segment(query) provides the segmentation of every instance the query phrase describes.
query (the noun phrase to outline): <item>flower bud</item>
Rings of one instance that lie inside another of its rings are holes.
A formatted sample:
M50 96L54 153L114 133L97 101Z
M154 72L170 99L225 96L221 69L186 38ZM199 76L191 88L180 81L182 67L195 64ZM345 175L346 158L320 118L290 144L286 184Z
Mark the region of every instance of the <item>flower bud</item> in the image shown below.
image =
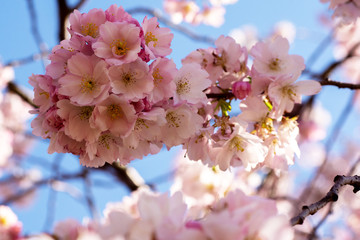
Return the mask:
M234 83L233 82L232 88L232 92L237 99L242 99L246 98L249 94L251 90L251 86L250 82L238 81Z

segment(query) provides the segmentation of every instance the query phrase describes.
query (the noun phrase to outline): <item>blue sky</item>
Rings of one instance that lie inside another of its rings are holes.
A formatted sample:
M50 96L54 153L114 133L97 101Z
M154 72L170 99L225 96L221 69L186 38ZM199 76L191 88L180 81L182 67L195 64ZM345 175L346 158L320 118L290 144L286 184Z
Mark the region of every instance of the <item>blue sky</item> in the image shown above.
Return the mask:
M185 24L183 25L200 34L210 36L215 39L222 34L227 35L233 29L248 24L256 26L261 36L265 38L277 21L287 20L293 22L297 28L298 34L291 48L291 53L298 54L307 59L322 39L326 37L329 31L319 23L320 15L326 13L327 7L316 0L279 0L275 1L263 0L257 0L251 1L239 0L237 4L228 6L225 23L220 29L207 26L199 26L195 27ZM0 56L3 63L27 57L39 52L31 33L30 18L27 8L27 0L13 0L11 1L3 1L0 11L1 38L0 43ZM36 0L35 4L39 29L41 36L49 49L58 44L57 35L57 12L55 1ZM45 188L39 192L34 205L24 209L20 208L14 209L24 224L24 232L37 232L43 230L44 221L46 216L46 207L48 203L49 189ZM169 151L163 150L160 154L136 161L132 164L147 181L172 170L172 160L178 152L179 148ZM63 219L70 217L81 219L89 215L86 207L66 194L58 194L56 204L54 216L56 220ZM139 6L162 9L162 0L125 0L121 1L101 0L89 0L80 11L86 12L93 8L106 8L115 3L122 6L127 10ZM196 42L173 30L175 35L172 45L173 52L170 56L180 68L181 59L198 48L206 48L210 46L206 43ZM124 187L95 187L94 192L97 207L101 212L107 201L119 201L128 192ZM15 69L17 83L31 89L31 87L27 82L30 74L44 74L44 68L40 60ZM338 107L342 101L346 101L346 97L334 98L339 92L336 88L330 87L320 97L326 101L323 105L337 115L340 111ZM47 154L48 141L40 141L31 155L54 161L55 156ZM78 167L76 158L66 155L61 162L61 169L68 171L75 171ZM331 51L327 51L321 58L315 67L319 69L331 60ZM168 189L169 182L159 185L161 191ZM133 16L141 21L145 14L137 14ZM82 185L75 182L75 186L82 190ZM349 92L344 90L340 94ZM104 178L100 174L99 179Z

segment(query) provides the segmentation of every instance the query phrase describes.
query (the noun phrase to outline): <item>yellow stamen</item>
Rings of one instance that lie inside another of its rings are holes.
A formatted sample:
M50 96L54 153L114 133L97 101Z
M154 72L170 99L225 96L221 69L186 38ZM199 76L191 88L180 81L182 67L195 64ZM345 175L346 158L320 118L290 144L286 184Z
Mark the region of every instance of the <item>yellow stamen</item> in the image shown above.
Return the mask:
M95 38L99 35L98 30L98 26L96 24L92 23L88 23L87 25L83 26L81 26L81 33L85 36L90 36L94 38Z
M128 50L130 49L127 46L127 42L125 40L121 40L117 39L119 40L114 40L110 46L111 48L115 47L115 54L121 56L126 55Z
M80 112L79 115L78 115L81 120L89 120L92 114L94 108L90 106L86 106L82 107Z
M44 91L44 92L39 93L39 95L45 95L48 100L49 98L49 93Z
M154 34L151 33L153 32L147 32L145 35L145 42L147 46L150 41L154 42L153 46L156 47L158 39L156 38Z
M107 106L107 110L108 116L112 119L110 120L114 120L122 117L123 116L123 112L120 106L115 104L110 104L112 105Z
M82 78L81 87L81 92L84 93L90 93L96 88L97 84L92 77L88 75L84 75Z
M176 91L178 95L179 93L179 95L188 93L190 91L190 87L191 87L189 83L189 82L186 77L183 77L183 78L179 80L176 84Z
M235 147L237 151L241 151L242 152L244 151L243 144L243 140L240 136L236 136L234 137L230 140L230 144L229 146L231 150L235 149Z
M172 127L179 128L181 123L181 120L180 116L184 116L182 115L179 116L177 113L173 112L168 112L166 115L166 119L169 126Z
M152 77L153 75L154 81L154 85L156 86L162 82L163 78L160 74L159 72L159 68L156 68L153 72Z
M128 72L129 73L125 73L122 75L122 79L125 85L126 86L133 85L136 81L136 77L135 79L133 74Z
M280 59L276 58L274 60L273 58L268 66L270 70L275 71L280 71L281 69L280 62L281 64Z
M2 216L0 216L0 226L6 226L8 221L7 221L6 217Z

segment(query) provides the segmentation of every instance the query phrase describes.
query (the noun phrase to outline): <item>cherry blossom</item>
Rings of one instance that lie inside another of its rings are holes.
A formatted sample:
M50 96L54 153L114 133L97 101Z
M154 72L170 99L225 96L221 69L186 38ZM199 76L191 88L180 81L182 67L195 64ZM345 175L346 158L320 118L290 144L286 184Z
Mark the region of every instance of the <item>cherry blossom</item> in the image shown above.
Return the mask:
M81 53L77 53L68 60L68 68L69 72L59 79L59 93L66 96L69 96L72 101L81 105L92 105L101 101L105 99L108 95L109 84L109 80L106 69L106 65L105 61L99 59L93 55L89 57Z
M115 64L129 63L136 60L137 56L140 51L140 45L141 41L139 37L140 32L140 28L134 24L127 22L106 22L100 26L100 39L92 45L95 53L98 57L105 58L108 63Z
M173 38L173 34L170 31L170 29L166 28L159 27L159 23L155 17L149 19L148 20L146 16L143 21L142 26L144 33L144 37L146 48L146 52L150 55L150 59L154 59L156 57L164 57L170 54L172 50L171 51L170 45Z
M116 94L121 94L124 98L129 99L135 100L144 98L146 94L152 91L154 85L152 77L149 73L149 66L139 58L137 60L131 63L113 66L109 68L109 76L111 80L112 92Z

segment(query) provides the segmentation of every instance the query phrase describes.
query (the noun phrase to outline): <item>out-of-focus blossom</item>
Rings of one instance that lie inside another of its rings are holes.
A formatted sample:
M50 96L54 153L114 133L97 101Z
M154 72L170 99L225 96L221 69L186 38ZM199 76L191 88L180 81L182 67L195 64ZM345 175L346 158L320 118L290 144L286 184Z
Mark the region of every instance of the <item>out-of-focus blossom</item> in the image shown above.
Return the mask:
M259 39L257 30L255 26L249 25L244 25L239 28L233 29L228 35L235 39L236 42L242 46L244 46L249 50L254 46Z
M13 240L20 239L20 234L22 230L22 224L12 210L7 206L2 205L1 207L0 205L0 239L3 240Z
M280 21L275 24L273 32L273 35L276 36L278 35L283 37L287 39L291 44L294 40L296 35L296 29L295 25L292 22L288 21Z

